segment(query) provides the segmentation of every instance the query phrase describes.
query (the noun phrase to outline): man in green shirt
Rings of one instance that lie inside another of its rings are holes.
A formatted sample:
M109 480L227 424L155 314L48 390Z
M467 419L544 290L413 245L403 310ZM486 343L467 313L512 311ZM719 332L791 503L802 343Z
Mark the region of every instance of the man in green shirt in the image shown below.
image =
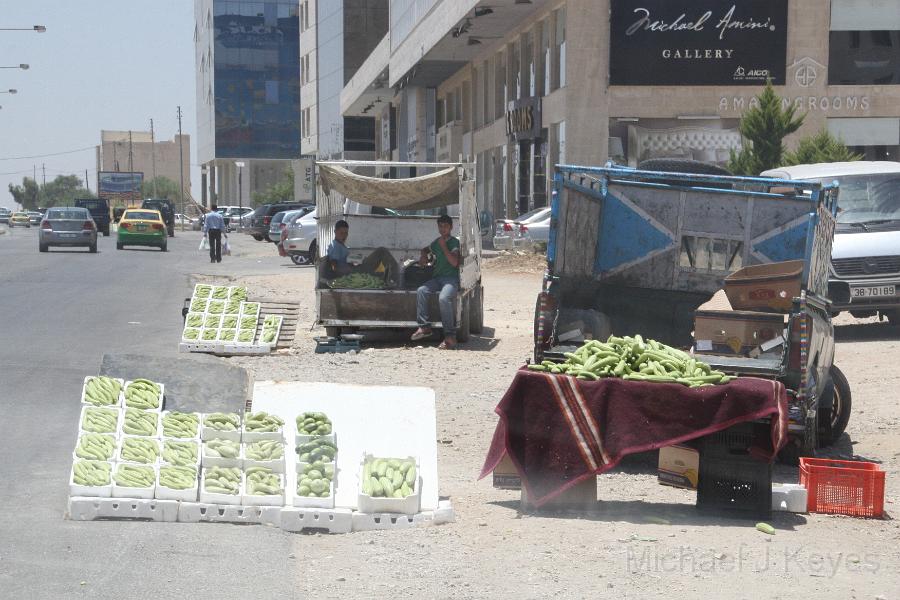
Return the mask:
M454 305L459 286L460 244L459 240L451 235L453 223L449 215L441 215L437 221L440 236L428 247L422 249L420 260L422 266L427 266L429 253L434 257L432 278L417 289L417 321L419 326L410 339L416 341L432 336L428 306L428 295L434 293L439 293L439 302L444 339L439 348L444 349L453 348L456 344L456 327Z

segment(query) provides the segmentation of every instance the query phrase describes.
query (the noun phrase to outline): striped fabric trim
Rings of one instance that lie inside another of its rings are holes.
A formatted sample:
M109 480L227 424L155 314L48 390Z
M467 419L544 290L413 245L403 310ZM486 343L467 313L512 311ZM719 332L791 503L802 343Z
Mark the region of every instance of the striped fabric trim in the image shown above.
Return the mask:
M579 450L585 462L591 470L595 470L599 468L597 463L571 409L559 382L559 378L552 374L545 374L558 404L569 425L570 429L574 435L577 442Z
M570 393L567 397L574 399L573 410L577 408L580 412L582 416L582 421L587 427L585 434L588 439L592 442L592 448L602 464L608 464L610 460L603 446L600 428L590 411L587 403L579 388L577 380L572 377L566 377L565 382L568 386Z
M778 413L777 422L778 424L787 422L788 416L784 414L784 408L779 400L780 398L780 392L783 384L772 379L773 391L773 395L776 399L776 405L778 408ZM777 436L774 448L780 447L784 436L783 428L780 425L776 427L776 434Z

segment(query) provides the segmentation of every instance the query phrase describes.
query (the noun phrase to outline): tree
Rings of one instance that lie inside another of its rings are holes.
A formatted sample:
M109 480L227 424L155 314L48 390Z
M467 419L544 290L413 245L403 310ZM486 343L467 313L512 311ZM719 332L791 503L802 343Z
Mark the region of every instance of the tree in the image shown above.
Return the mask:
M164 176L157 176L156 178L143 181L141 193L143 198L147 198L168 199L180 206L181 198L181 190L180 183ZM154 189L154 182L155 184L155 192Z
M282 179L268 188L263 192L255 192L251 194L251 199L254 205L283 202L289 202L293 200L294 196L294 173L292 167L287 167L284 172Z
M796 151L786 153L782 164L788 166L802 164L857 161L863 159L862 155L853 153L842 141L824 129L815 135L802 138L799 142Z
M769 79L764 89L756 98L758 105L750 108L742 115L739 129L745 142L740 152L732 152L728 167L732 173L744 175L757 175L761 172L781 165L786 151L783 141L785 137L797 131L802 125L805 114L795 118L796 106L792 104L783 107L781 99L775 93L774 88Z
M59 175L51 182L40 186L32 179L25 177L21 186L14 186L9 183L9 190L14 199L27 210L33 210L39 207L66 206L71 206L76 198L96 197L91 191L83 187L82 180L75 175Z

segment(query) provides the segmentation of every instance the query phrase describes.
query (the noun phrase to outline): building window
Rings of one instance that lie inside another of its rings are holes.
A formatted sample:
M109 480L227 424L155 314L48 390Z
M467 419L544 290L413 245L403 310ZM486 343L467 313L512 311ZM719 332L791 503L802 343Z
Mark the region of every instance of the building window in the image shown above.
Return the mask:
M553 56L553 68L552 85L553 89L565 87L566 83L566 8L564 7L554 12L555 32L555 42Z
M522 34L521 38L522 40L521 47L522 51L523 81L523 94L527 93L528 97L534 97L536 92L535 77L534 45L532 32L529 31Z
M900 31L830 31L828 79L829 85L871 85L900 84Z
M482 105L480 99L483 94L483 90L481 73L483 72L483 69L478 69L476 66L473 70L473 86L474 120L474 127L479 128L483 123L483 114L481 109Z
M510 74L512 78L511 84L514 95L513 99L520 99L522 96L522 81L520 65L521 64L520 47L518 40L509 45L509 57L510 55L509 68Z
M487 124L493 121L495 117L492 110L493 106L493 102L491 102L490 86L492 67L491 60L486 60L483 65L482 76L482 96L483 124Z

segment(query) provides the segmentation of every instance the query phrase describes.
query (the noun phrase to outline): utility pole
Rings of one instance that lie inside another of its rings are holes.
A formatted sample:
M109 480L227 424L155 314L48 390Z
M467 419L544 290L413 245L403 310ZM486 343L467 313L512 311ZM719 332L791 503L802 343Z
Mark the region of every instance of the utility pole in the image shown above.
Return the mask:
M129 146L128 159L130 182L130 186L129 197L131 206L135 205L133 196L134 195L133 158L133 149L132 132L133 131L129 130Z
M182 114L180 104L177 108L179 139L179 155L181 196L181 215L185 214L184 182L183 155L182 132ZM182 216L181 225L181 231L184 231L184 224Z
M43 183L42 187L46 187L46 172L45 165L46 164L42 163L42 179Z
M85 177L84 181L86 190L89 192L90 192L89 182L88 177L88 171L89 170L85 169Z
M33 180L37 189L36 199L37 207L40 208L40 188L37 184L36 175L36 164L33 164Z
M151 117L150 121L151 143L152 164L153 176L153 197L157 199L157 184L156 180L157 176L156 168L155 153L155 137L153 120Z

